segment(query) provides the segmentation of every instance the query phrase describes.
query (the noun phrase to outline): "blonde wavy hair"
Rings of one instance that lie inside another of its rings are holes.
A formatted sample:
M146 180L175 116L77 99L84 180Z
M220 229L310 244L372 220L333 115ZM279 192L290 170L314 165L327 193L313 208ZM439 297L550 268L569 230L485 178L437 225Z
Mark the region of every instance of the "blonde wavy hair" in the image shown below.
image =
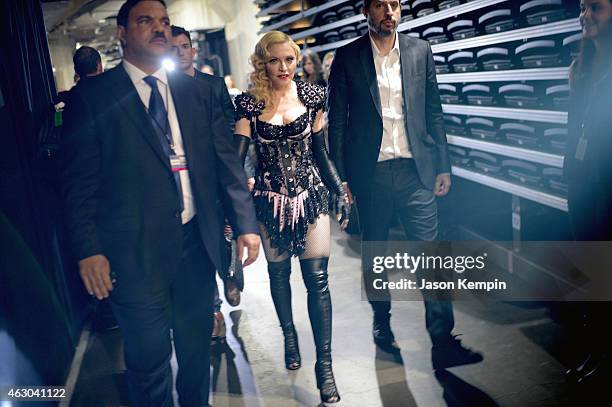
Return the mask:
M254 97L258 103L262 101L265 105L266 109L272 108L274 104L272 99L271 90L271 82L266 73L265 64L270 57L270 48L274 45L288 43L295 52L297 62L300 58L300 47L286 34L279 31L270 31L263 36L258 42L255 47L255 51L250 58L250 62L254 69L250 76L251 85L249 91Z

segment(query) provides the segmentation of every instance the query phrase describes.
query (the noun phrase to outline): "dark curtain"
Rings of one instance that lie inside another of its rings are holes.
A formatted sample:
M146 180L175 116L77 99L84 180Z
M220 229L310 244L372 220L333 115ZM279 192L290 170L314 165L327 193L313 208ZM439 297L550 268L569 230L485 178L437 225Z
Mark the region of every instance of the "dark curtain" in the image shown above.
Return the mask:
M19 352L26 356L43 384L62 384L67 372L82 323L85 298L76 273L63 244L55 155L59 130L55 124L53 103L56 93L41 6L38 0L0 1L0 61L0 138L3 148L0 163L0 274L0 316L4 321L2 329L12 337Z

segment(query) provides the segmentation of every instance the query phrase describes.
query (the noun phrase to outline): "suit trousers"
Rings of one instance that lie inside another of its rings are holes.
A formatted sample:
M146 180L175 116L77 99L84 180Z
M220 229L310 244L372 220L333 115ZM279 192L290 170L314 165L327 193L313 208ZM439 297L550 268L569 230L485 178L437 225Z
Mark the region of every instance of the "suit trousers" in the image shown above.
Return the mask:
M208 256L195 219L182 226L183 248L180 264L173 279L166 285L159 285L152 289L136 290L139 294L125 298L111 295L111 302L124 339L124 355L127 369L131 403L132 407L162 407L173 406L173 382L170 361L174 344L178 365L176 384L180 406L185 407L208 405L210 373L210 345L213 323L213 294L215 283L215 268Z
M369 252L365 246L373 242L387 241L393 221L398 218L403 227L406 240L431 242L437 240L438 232L437 203L434 193L421 183L414 160L401 158L377 163L368 196L356 196L356 203L362 234L362 268L365 287L372 287L373 278L380 278L388 282L386 273L376 274L372 273L371 260L364 258ZM433 343L443 343L450 338L454 323L452 304L450 297L423 292L425 308L426 327ZM390 294L387 290L381 298L378 291L375 299L370 290L365 290L375 315L383 318L387 316L391 309Z
M568 211L574 239L578 241L612 241L612 193L605 187L584 182L575 182L569 182L568 199ZM569 304L564 304L567 309L576 309L585 316L585 324L584 331L579 334L584 336L588 347L587 352L602 353L609 352L609 337L606 333L609 327L609 319L612 312L612 301L594 301L592 302L573 302Z

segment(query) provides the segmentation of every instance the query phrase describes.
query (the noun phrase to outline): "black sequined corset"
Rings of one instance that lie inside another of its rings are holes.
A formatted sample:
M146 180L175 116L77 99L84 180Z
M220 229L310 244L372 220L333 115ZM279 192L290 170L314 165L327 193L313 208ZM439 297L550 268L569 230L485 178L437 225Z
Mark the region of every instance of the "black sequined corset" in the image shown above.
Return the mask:
M259 120L263 106L254 105L254 98L248 94L237 95L237 113L239 118L246 117L251 120L258 161L253 194L258 220L265 226L270 238L272 246L279 249L279 253L286 252L292 255L298 255L304 251L306 234L309 224L314 223L320 214L327 214L329 210L329 191L322 181L311 148L311 133L315 118L324 100L324 89L314 85L298 82L298 95L307 110L295 120L285 125L275 125ZM258 107L249 115L244 113L252 106Z

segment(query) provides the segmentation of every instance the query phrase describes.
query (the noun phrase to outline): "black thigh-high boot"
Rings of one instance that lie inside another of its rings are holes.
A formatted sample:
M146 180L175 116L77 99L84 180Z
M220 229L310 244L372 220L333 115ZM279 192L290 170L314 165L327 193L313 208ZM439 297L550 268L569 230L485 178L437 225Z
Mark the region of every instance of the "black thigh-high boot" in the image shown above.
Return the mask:
M291 299L291 290L289 278L291 273L291 257L280 262L268 262L268 270L270 282L270 290L278 318L283 332L285 343L285 364L287 369L294 370L301 368L301 359L299 350L297 334L293 323Z
M302 274L307 290L307 300L309 316L311 323L316 349L317 361L315 365L315 370L317 385L320 391L321 400L325 403L334 403L341 400L337 390L332 369L331 347L332 325L332 309L327 270L328 258L316 258L300 260Z

